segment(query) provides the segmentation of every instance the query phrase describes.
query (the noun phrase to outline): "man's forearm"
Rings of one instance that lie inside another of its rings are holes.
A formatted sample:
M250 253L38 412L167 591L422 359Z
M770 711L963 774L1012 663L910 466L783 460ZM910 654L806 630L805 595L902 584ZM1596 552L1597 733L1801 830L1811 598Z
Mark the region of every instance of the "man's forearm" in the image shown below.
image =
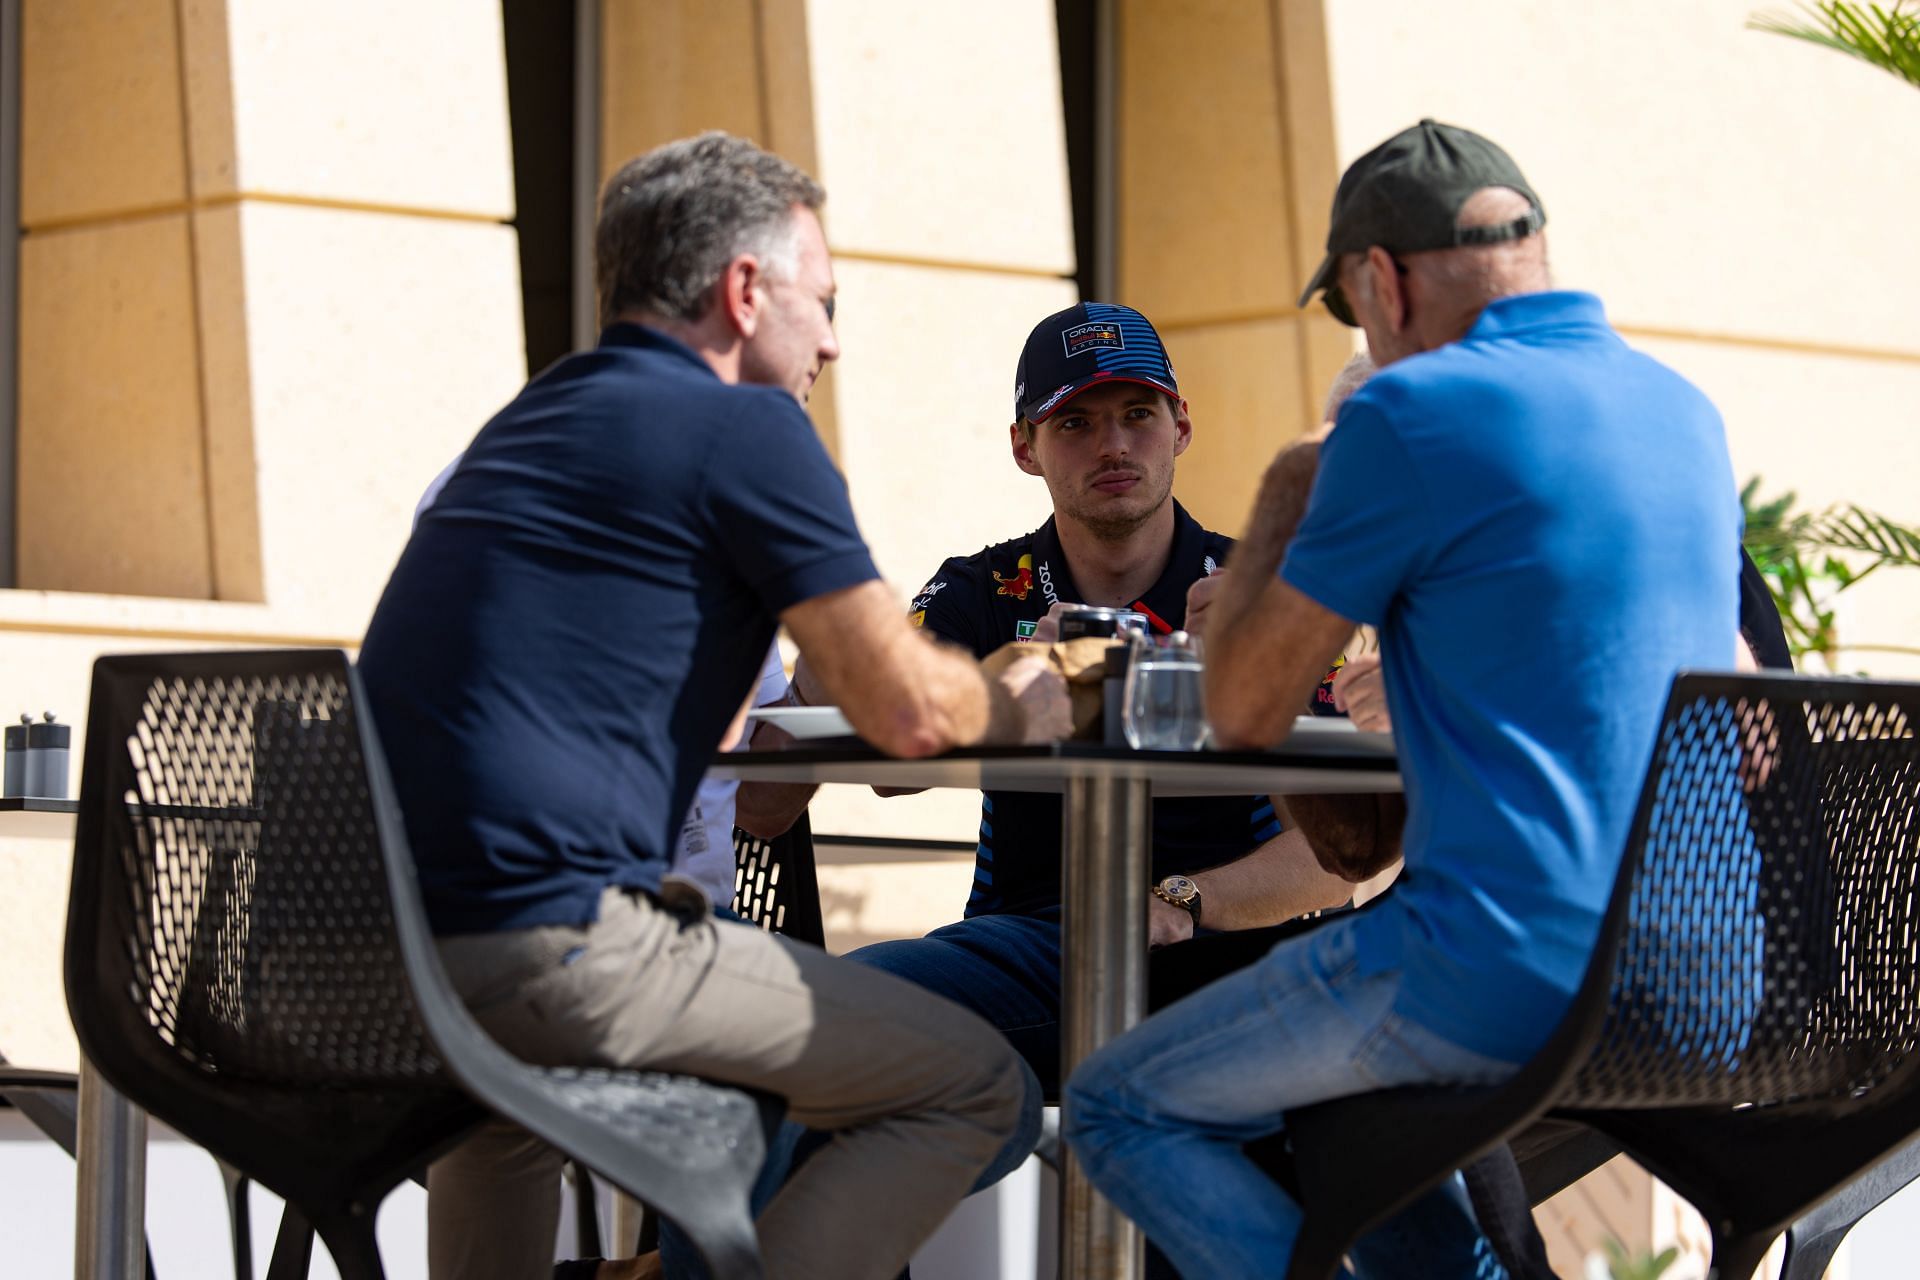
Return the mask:
M1303 795L1286 797L1286 807L1309 843L1321 868L1349 883L1357 883L1377 875L1401 856L1402 838L1406 816L1405 797L1395 794L1375 795Z
M740 783L735 796L735 825L762 839L771 839L786 832L806 809L817 790L817 784L757 781ZM759 722L749 740L751 748L761 750L777 750L793 742L792 736L766 722Z
M1206 621L1206 693L1215 741L1225 747L1266 747L1283 736L1349 638L1354 624L1282 580L1276 571L1300 524L1317 470L1319 446L1317 435L1286 448L1266 471L1242 540L1237 544Z
M1346 903L1351 896L1351 884L1321 868L1302 831L1287 830L1233 862L1193 875L1201 891L1201 924L1210 929L1227 931L1257 928L1278 924L1305 914Z
M1317 471L1320 440L1317 435L1294 442L1279 453L1263 475L1255 508L1247 529L1236 545L1234 561L1237 568L1243 561L1257 565L1263 574L1270 575L1278 569L1287 547L1302 521Z
M1232 569L1214 607L1215 615L1210 627L1223 628L1248 613L1278 569L1303 516L1318 463L1319 441L1315 438L1296 442L1280 452L1264 473L1246 529L1235 546L1229 565Z

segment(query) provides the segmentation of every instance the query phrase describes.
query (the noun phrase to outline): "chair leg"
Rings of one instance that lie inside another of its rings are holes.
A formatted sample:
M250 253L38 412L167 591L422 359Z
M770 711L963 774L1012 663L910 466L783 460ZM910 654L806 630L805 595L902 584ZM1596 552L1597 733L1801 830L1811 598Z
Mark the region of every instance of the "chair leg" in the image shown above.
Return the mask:
M1815 1234L1802 1234L1799 1223L1787 1233L1786 1251L1781 1273L1781 1280L1821 1280L1854 1223L1849 1222Z
M596 1199L596 1188L593 1176L585 1166L574 1162L569 1162L568 1167L574 1183L575 1223L575 1256L582 1258L606 1256L603 1248Z
M313 1228L306 1218L289 1202L284 1208L266 1280L306 1280L310 1270L313 1241Z
M757 1234L744 1188L710 1184L704 1188L688 1188L694 1192L683 1201L681 1209L662 1215L673 1221L704 1261L707 1275L718 1280L762 1280L764 1273Z
M1062 1145L1060 1133L1061 1111L1057 1104L1043 1107L1041 1129L1034 1153L1044 1164L1058 1173L1061 1165Z
M659 1250L659 1218L657 1214L647 1210L643 1207L638 1238L635 1247L635 1255L640 1256Z
M342 1214L318 1225L318 1230L332 1257L342 1280L386 1280L378 1249L375 1225L375 1213L370 1210L358 1215Z
M1713 1253L1706 1280L1754 1280L1755 1274L1763 1263L1774 1238L1771 1233L1758 1235L1723 1236L1716 1230L1713 1241Z
M730 1223L727 1228L703 1231L699 1237L691 1237L707 1266L707 1274L712 1277L723 1277L727 1280L763 1280L764 1273L757 1240L750 1221L743 1220L740 1230Z
M253 1280L249 1195L250 1177L225 1162L215 1159L222 1179L229 1217L235 1280Z
M1286 1280L1330 1280L1337 1275L1344 1255L1344 1246L1315 1231L1310 1219L1304 1223L1295 1243L1286 1274Z

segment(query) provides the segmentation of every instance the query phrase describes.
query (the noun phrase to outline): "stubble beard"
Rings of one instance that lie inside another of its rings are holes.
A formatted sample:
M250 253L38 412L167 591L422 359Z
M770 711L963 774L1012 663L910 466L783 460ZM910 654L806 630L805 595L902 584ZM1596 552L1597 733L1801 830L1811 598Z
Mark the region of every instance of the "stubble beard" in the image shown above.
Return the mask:
M1156 499L1136 512L1119 511L1100 503L1078 501L1064 506L1065 513L1092 535L1103 542L1120 543L1127 540L1156 515L1170 501L1172 478L1169 474L1164 477L1142 475L1141 486L1153 484L1158 480Z

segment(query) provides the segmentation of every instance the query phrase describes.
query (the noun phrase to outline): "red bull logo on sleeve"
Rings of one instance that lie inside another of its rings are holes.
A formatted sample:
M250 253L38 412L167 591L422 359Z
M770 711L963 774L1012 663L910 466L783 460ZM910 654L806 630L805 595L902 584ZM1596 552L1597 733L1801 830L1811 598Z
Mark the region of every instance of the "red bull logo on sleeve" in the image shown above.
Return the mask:
M1033 587L1032 555L1028 554L1020 557L1014 574L1010 577L1005 577L997 570L992 573L993 579L998 584L996 596L1007 596L1019 601L1025 601Z

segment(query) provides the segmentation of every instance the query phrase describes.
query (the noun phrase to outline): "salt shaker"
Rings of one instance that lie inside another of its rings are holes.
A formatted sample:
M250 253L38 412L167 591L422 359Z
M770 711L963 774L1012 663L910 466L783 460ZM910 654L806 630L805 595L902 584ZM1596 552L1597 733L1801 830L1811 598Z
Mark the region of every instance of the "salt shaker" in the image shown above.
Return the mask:
M45 712L44 722L27 724L25 794L44 798L65 799L68 795L71 726L57 723L54 712Z
M27 747L28 728L32 719L23 713L20 724L7 726L4 732L4 783L0 787L0 796L12 798L26 795Z

